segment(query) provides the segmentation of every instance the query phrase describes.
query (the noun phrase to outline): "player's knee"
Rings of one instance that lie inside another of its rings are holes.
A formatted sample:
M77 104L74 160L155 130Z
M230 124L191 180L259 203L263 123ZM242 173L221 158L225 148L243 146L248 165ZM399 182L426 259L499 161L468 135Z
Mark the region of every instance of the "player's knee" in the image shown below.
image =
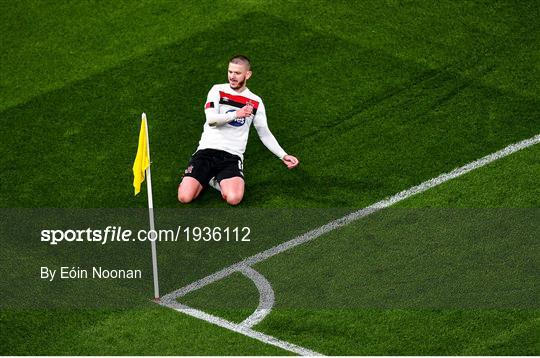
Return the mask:
M238 193L229 193L229 194L225 196L225 200L226 200L228 204L233 205L237 205L242 201L243 195Z
M180 195L179 194L178 199L182 204L186 204L191 202L194 199L190 196L184 195Z
M193 195L192 195L184 190L183 191L181 186L179 186L178 193L178 201L184 204L190 203L193 199Z
M190 203L193 199L193 197L184 193L179 193L178 195L178 199L181 203L185 204Z

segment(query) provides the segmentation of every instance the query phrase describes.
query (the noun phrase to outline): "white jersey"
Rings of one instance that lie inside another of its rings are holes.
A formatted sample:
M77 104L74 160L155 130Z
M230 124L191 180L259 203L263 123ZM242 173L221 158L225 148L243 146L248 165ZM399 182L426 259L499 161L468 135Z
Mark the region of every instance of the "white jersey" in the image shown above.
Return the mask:
M253 93L246 87L240 94L233 90L228 83L222 84L214 85L209 92L205 106L205 112L207 119L204 125L202 135L197 150L206 149L213 149L222 150L238 156L243 159L243 155L247 144L250 126L253 123L261 140L266 147L281 159L287 154L280 146L268 128L265 108L261 98ZM223 115L228 115L229 122L219 126L211 126L208 119L214 114ZM251 116L244 118L235 118L235 112L249 103L253 106L253 111Z

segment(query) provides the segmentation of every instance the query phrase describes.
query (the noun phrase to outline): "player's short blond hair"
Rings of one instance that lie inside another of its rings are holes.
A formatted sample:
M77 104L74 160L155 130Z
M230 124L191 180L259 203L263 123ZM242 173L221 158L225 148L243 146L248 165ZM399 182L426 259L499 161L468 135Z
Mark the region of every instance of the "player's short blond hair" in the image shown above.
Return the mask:
M229 63L239 64L243 64L246 65L248 70L251 70L251 64L250 60L247 56L238 54L240 55L236 55L230 58Z

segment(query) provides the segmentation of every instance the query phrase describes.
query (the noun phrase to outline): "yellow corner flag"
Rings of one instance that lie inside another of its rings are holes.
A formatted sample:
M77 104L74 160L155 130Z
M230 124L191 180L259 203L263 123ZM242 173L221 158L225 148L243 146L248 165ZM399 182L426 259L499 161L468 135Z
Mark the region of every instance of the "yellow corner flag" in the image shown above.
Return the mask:
M141 184L145 179L145 172L148 168L147 177L147 194L149 214L149 222L151 231L155 233L152 191L150 163L150 156L147 121L146 114L142 112L142 116L137 153L133 166L133 171L134 177L133 184L136 196L140 191ZM153 274L154 288L154 299L159 302L159 290L156 243L155 240L151 240Z
M147 134L147 125L146 116L143 112L142 118L139 137L138 148L135 160L133 166L133 171L134 177L133 181L134 191L134 195L137 195L140 191L141 184L145 179L145 171L150 165Z

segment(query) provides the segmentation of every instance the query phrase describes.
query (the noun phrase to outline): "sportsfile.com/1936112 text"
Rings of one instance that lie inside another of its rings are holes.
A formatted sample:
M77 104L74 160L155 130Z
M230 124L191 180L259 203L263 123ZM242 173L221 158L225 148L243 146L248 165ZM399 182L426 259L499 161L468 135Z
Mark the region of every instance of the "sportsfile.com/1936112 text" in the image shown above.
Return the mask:
M251 227L233 227L187 226L185 227L179 226L175 229L137 230L135 231L118 226L108 226L103 229L95 229L91 228L81 229L66 229L68 230L49 229L41 230L40 242L46 242L51 245L57 245L60 243L89 242L103 244L114 242L142 242L147 241L170 242L186 241L189 242L250 242Z

